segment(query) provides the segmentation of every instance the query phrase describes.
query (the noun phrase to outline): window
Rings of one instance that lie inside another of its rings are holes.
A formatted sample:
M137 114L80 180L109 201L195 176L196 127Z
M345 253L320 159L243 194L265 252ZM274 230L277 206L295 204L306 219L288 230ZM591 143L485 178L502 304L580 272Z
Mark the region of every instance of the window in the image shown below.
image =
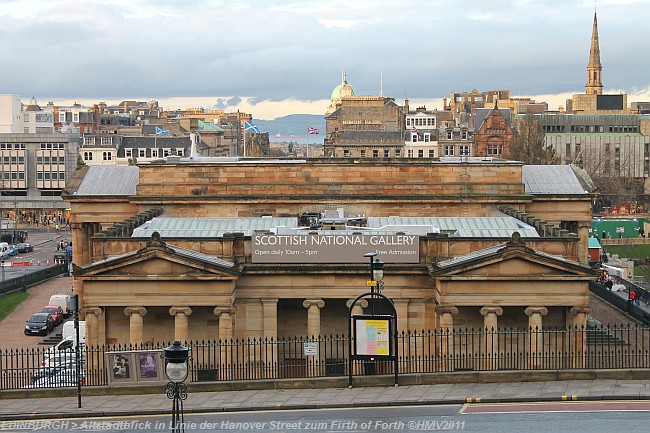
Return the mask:
M86 161L92 161L93 158L91 157L93 156L92 152L89 152L87 151L83 153L83 160Z
M447 133L447 140L452 140L453 138L453 132L452 130L448 130Z
M462 130L464 131L461 131L461 140L467 140L468 136L468 134L466 130Z
M103 159L104 161L108 161L112 160L112 153L110 152L103 152Z
M383 157L385 158L389 158L390 156L390 150L384 150L383 153Z
M66 120L66 112L64 111L60 111L58 116L59 118L58 122L60 123L64 123Z
M428 156L429 158L433 158L435 157L435 153L433 149L429 149L428 152Z
M412 158L414 153L413 154L413 149L408 149L407 154L408 157L411 158Z
M177 148L176 151L177 156L184 156L184 148Z
M79 121L79 113L77 112L75 113L73 113L73 121L74 123L78 123Z
M423 158L424 156L424 151L423 149L419 149L418 152L418 158Z
M444 151L445 149L445 156L454 156L454 146L445 146Z
M157 158L158 156L158 149L151 149L151 157L153 158Z
M343 157L347 158L348 157L350 156L350 152L349 149L344 149L343 152Z
M360 150L360 157L364 158L365 156L366 158L366 150Z
M487 155L492 156L494 156L501 155L503 150L503 146L500 144L488 144L487 149Z
M133 149L129 148L127 149L125 149L125 157L127 158L131 158L133 155Z
M397 149L396 151L395 149L395 157L399 157L397 158L401 157L401 149Z
M165 149L163 149L163 157L169 157L171 154L171 149L167 148Z
M430 133L425 133L423 139L424 137L424 142L430 142Z
M418 142L418 138L419 138L417 133L412 133L411 136L411 142Z
M374 149L373 152L373 158L378 158L379 156L379 151L378 149Z
M146 149L138 149L138 157L142 158L146 157Z
M470 154L470 146L460 146L459 151L460 149L460 155L463 156L469 156Z

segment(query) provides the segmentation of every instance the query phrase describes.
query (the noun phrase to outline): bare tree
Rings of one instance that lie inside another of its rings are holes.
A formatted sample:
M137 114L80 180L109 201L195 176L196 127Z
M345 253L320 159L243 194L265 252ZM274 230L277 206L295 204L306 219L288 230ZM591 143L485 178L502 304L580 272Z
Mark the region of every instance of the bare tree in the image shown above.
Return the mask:
M517 126L513 142L509 147L508 157L514 160L521 161L527 164L534 165L560 164L560 159L552 147L546 145L545 134L540 124L534 115L527 115L520 120Z

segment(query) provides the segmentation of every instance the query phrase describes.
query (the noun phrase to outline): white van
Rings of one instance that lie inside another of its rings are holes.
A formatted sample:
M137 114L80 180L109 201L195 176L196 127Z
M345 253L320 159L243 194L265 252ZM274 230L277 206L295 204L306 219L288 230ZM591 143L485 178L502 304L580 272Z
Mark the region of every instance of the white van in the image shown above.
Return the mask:
M74 326L74 320L69 320L64 323L62 330L62 336L63 340L69 339L76 340L76 332ZM86 325L85 321L79 321L79 327L80 343L85 345L86 337L86 329L85 325Z
M70 306L71 298L70 300L70 295L64 294L55 294L50 297L48 305L61 306L63 310L65 319L69 317L71 313Z
M9 257L10 253L10 251L9 244L6 242L0 242L0 258L4 258Z

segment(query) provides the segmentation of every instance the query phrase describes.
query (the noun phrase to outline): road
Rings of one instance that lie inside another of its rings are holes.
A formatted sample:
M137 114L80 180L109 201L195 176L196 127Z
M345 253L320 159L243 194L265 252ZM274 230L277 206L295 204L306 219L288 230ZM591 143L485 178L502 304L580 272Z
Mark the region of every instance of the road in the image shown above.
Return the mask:
M374 407L370 408L235 412L223 413L186 414L184 418L186 432L224 431L235 432L319 432L323 433L397 432L459 431L497 433L514 433L534 431L538 433L574 432L605 433L618 432L635 433L648 432L649 401L601 402L568 402L446 405L436 406ZM170 431L171 416L112 417L75 419L10 421L0 422L0 430L57 432L64 431L123 432L157 432Z

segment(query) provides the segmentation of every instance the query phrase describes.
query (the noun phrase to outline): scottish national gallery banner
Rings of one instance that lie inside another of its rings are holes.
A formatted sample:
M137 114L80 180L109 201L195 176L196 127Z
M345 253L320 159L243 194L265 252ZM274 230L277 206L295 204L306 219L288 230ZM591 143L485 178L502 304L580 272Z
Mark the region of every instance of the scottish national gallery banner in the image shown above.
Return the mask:
M375 252L382 261L389 263L419 263L419 238L415 235L396 234L392 235L340 234L306 234L275 235L271 234L253 234L252 239L252 262L257 263L361 263L369 260L362 255L369 252Z

